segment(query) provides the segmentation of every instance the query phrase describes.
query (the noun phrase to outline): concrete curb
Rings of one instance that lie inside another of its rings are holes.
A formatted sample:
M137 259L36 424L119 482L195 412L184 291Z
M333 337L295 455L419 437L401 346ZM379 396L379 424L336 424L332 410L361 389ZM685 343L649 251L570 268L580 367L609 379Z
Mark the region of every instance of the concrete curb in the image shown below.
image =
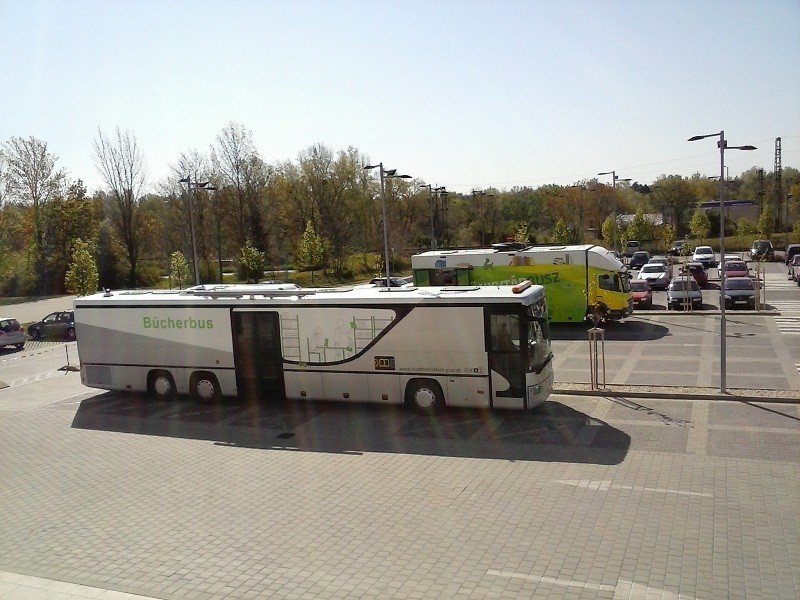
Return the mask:
M686 311L682 310L666 310L638 309L634 308L634 314L638 316L644 315L649 316L655 315L660 316L668 316L683 317L695 315L706 316L720 315L721 311L717 308L713 309L703 309ZM777 316L781 314L779 310L774 308L754 310L730 309L726 309L726 316L737 315L760 315Z
M693 392L663 390L655 391L640 390L628 388L622 389L611 389L607 388L598 390L582 389L554 388L551 394L556 395L590 396L601 397L621 397L663 399L702 400L725 401L737 401L767 403L777 403L800 404L800 393L792 392L792 397L779 397L776 390L776 394L771 396L760 396L750 395L732 390L725 394L700 390ZM772 390L764 390L767 394Z

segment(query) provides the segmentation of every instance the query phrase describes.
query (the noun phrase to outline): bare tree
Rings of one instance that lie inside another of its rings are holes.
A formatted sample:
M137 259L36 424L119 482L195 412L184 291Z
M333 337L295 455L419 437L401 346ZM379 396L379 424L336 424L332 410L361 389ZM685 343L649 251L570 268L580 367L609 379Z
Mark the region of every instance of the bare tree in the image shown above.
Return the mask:
M7 194L8 176L8 171L7 160L4 153L2 148L0 146L0 209L4 203Z
M264 173L269 178L266 167L260 159L253 145L251 133L242 125L237 125L231 122L217 137L217 144L211 148L211 158L214 169L222 184L232 189L235 202L236 232L238 245L243 246L248 237L258 246L262 245L263 224L260 222L259 197L265 183Z
M8 198L15 198L22 203L32 205L34 214L35 242L37 250L42 247L41 208L61 192L65 177L64 171L55 169L56 157L47 151L47 143L32 137L27 138L13 137L3 145L4 160L7 170L5 177L5 193Z
M192 148L188 153L181 153L177 164L171 165L172 176L163 188L168 191L168 197L179 200L174 204L185 226L177 231L181 234L180 246L186 249L186 255L191 258L193 270L197 259L199 270L201 258L207 265L209 260L211 246L207 236L212 230L216 219L212 219L212 211L209 205L208 192L196 185L209 182L207 158ZM219 217L218 211L214 216Z
M106 137L98 128L98 136L94 141L95 163L109 189L111 218L115 230L125 248L129 267L128 285L134 287L137 280L137 265L139 257L141 233L146 224L140 212L139 199L145 184L146 170L144 159L135 137L129 132L122 132L118 126L113 137Z

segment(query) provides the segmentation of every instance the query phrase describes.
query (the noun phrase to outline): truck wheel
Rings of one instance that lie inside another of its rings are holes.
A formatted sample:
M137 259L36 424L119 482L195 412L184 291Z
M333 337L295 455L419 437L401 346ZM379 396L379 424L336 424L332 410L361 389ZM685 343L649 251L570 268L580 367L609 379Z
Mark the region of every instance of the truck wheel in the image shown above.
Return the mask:
M173 398L175 394L175 386L174 381L171 375L168 371L156 371L149 374L148 387L149 393L157 398L164 400L169 400Z
M74 327L70 327L66 332L66 335L69 340L73 341L76 339L76 335Z
M217 378L212 373L206 372L198 372L193 374L191 386L192 394L198 401L205 403L211 403L219 401L221 397L221 390Z
M436 381L428 379L417 379L409 382L406 393L406 402L417 412L423 414L429 414L437 412L445 406L444 398L440 386Z

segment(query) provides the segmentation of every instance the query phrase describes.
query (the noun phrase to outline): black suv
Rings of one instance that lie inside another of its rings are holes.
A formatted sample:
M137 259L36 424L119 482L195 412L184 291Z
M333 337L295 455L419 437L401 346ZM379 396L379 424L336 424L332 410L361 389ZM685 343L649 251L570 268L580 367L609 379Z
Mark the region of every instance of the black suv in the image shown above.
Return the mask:
M774 249L770 240L755 240L749 252L752 259L755 260L774 260Z
M649 252L645 251L635 251L631 257L628 265L631 270L636 269L640 269L644 265L650 260L650 256Z

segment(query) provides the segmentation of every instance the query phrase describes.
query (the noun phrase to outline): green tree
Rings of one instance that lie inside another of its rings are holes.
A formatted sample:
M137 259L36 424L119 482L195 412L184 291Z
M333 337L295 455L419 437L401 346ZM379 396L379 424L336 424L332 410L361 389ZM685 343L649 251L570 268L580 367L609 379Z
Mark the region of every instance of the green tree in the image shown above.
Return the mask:
M530 243L530 233L527 224L523 223L518 223L517 227L514 234L514 242L526 245Z
M189 265L184 255L179 251L175 251L170 256L170 274L172 281L179 289L183 287L184 283L189 281Z
M65 275L65 285L68 292L79 296L88 295L97 291L99 278L97 264L93 255L94 251L94 245L89 242L85 242L79 238L74 241L72 251L72 261Z
M675 237L676 233L675 226L671 224L663 225L662 233L663 241L665 245L670 244L675 241Z
M752 235L757 233L757 228L751 221L744 217L741 217L737 223L737 230L736 228L737 235Z
M614 239L619 237L619 233L616 229L614 220L612 215L610 213L603 222L601 228L602 237L610 248L612 244Z
M266 267L266 261L265 254L252 246L250 240L247 240L245 245L241 250L241 254L239 262L239 277L249 283L257 283L262 276Z
M571 233L564 219L559 219L555 224L553 235L553 242L557 244L564 244L569 243L571 237Z
M644 217L644 212L642 207L639 207L626 230L626 240L645 240L652 239L652 228L649 222Z
M696 188L708 183L704 177L697 180L687 180L679 176L662 176L651 186L651 200L655 208L661 212L665 222L673 224L677 235L683 235L687 230L688 213L690 207L696 205L698 198L704 198L705 190L699 192Z
M691 218L689 224L689 230L691 235L695 238L700 239L701 245L705 237L709 235L711 224L707 213L700 209L696 209Z
M772 212L772 204L767 200L763 205L763 207L757 223L758 235L763 238L769 237L773 232L774 228L774 224Z
M47 293L65 293L65 275L72 261L73 246L76 240L96 240L100 229L101 221L101 206L99 202L86 197L86 189L82 182L79 180L69 186L65 197L58 197L49 202L42 210L43 252L42 268L38 273L40 289ZM93 255L97 255L96 248L92 248Z
M312 221L308 221L304 232L296 248L295 258L298 268L311 271L311 275L312 285L314 285L314 270L322 265L327 248L327 241L316 233L311 222Z

